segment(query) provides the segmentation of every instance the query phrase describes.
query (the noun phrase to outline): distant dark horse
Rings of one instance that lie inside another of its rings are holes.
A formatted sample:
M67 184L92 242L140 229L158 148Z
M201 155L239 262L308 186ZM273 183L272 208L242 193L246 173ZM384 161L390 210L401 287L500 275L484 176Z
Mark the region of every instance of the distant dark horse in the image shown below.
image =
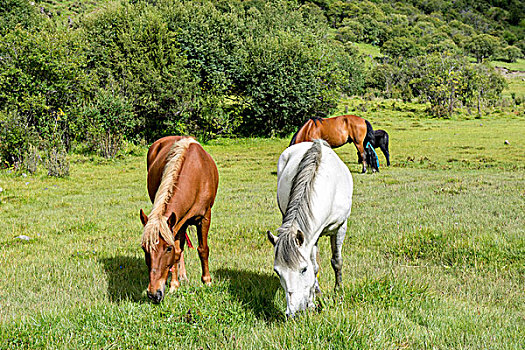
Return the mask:
M390 166L389 144L389 136L387 132L383 130L377 129L379 130L374 130L374 141L373 145L375 149L376 148L379 147L383 153L385 157L387 162L387 166Z
M366 172L368 162L372 167L372 171L378 171L377 163L375 153L365 148L370 141L371 145L374 141L374 133L371 124L366 120L360 117L353 115L344 115L330 118L321 118L317 117L311 118L295 133L290 143L290 146L301 142L310 141L317 139L323 139L333 148L340 147L347 143L354 143L360 157L360 161L363 165L362 172Z
M383 153L385 157L387 162L387 166L390 166L389 147L389 136L387 132L383 130L377 129L379 130L374 130L374 138L372 143L371 141L371 145L375 148L379 147ZM358 163L362 163L361 157L359 152L357 153L358 157Z

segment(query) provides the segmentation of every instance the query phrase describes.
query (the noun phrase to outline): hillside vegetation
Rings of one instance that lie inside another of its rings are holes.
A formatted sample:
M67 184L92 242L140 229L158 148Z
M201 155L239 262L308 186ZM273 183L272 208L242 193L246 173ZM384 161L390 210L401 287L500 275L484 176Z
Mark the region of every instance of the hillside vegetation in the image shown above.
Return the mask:
M54 1L2 0L0 30L0 157L2 165L30 171L43 164L51 175L68 175L67 154L72 151L114 157L126 142L148 142L168 134L193 134L205 140L223 136L263 136L284 135L293 131L309 117L331 115L342 96L361 96L367 99L393 99L423 104L429 116L445 118L461 115L482 117L497 108L520 109L523 101L520 80L507 81L489 62L495 58L521 65L524 23L514 14L522 8L522 2L497 3L460 1L407 2L331 1L195 1L173 0L145 1ZM358 48L367 45L380 54L371 59Z

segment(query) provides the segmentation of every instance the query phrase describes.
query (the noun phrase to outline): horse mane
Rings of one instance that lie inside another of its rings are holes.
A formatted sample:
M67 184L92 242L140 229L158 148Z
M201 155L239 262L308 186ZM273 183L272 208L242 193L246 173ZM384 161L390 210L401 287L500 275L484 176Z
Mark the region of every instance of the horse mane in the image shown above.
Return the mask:
M159 235L165 240L168 245L174 245L174 238L172 233L168 226L167 220L164 216L164 214L177 186L177 179L188 149L190 145L194 143L198 144L198 142L192 138L184 138L175 142L166 157L167 161L163 170L161 181L156 193L152 210L148 218L148 221L145 226L142 238L142 244L147 251L155 250L159 239Z
M323 145L328 145L325 140L314 140L312 145L303 156L298 166L297 171L292 181L292 186L288 203L281 227L278 228L279 236L276 245L276 258L283 260L294 267L300 263L302 258L295 240L298 226L307 231L310 227L311 211L310 202L313 183L319 166L321 162L322 152Z
M317 126L317 122L322 123L324 120L324 118L318 116L314 116L309 119L313 121L315 126Z

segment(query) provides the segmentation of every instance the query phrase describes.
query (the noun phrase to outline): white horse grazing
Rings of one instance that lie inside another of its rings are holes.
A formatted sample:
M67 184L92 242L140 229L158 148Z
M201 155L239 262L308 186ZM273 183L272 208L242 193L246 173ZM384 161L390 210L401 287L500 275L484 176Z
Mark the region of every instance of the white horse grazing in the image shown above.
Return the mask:
M279 207L283 215L282 225L278 229L278 238L268 231L268 238L274 246L274 268L286 293L287 306L286 315L291 317L298 311L314 306L315 293L320 292L317 277L319 266L316 259L318 252L317 242L321 235L330 235L332 255L331 263L335 273L335 288L342 285L342 261L341 250L347 227L347 220L351 211L353 183L350 171L325 141L316 140L312 142L304 142L289 147L281 155L278 162L278 181L277 196Z

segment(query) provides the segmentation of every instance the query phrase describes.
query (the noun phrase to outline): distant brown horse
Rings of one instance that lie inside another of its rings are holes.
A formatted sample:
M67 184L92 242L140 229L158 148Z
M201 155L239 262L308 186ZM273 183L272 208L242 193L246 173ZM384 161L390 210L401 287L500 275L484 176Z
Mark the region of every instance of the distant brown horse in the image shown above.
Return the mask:
M148 172L147 181L149 196L153 204L153 208L149 216L145 215L141 208L140 215L144 228L142 244L149 273L148 297L157 303L163 300L166 282L171 269L172 277L170 284L170 291L174 290L180 286L179 277L186 280L186 275L183 256L183 251L186 238L186 231L189 225L195 225L197 229L198 243L198 253L201 261L202 271L202 283L211 284L211 278L208 267L208 260L209 250L207 242L207 238L211 220L211 209L214 203L218 185L218 171L212 158L202 147L199 143L192 138L176 136L168 136L155 141L149 149L147 157L147 166Z
M361 161L363 165L362 172L365 173L367 169L367 157L366 151L367 143L371 142L373 146L374 134L371 124L366 120L360 117L353 115L343 115L330 118L320 118L318 117L309 119L294 135L290 143L290 146L297 143L319 139L325 140L332 148L336 148L342 146L347 143L354 143L357 149ZM372 163L371 165L373 170L378 171L377 166Z

